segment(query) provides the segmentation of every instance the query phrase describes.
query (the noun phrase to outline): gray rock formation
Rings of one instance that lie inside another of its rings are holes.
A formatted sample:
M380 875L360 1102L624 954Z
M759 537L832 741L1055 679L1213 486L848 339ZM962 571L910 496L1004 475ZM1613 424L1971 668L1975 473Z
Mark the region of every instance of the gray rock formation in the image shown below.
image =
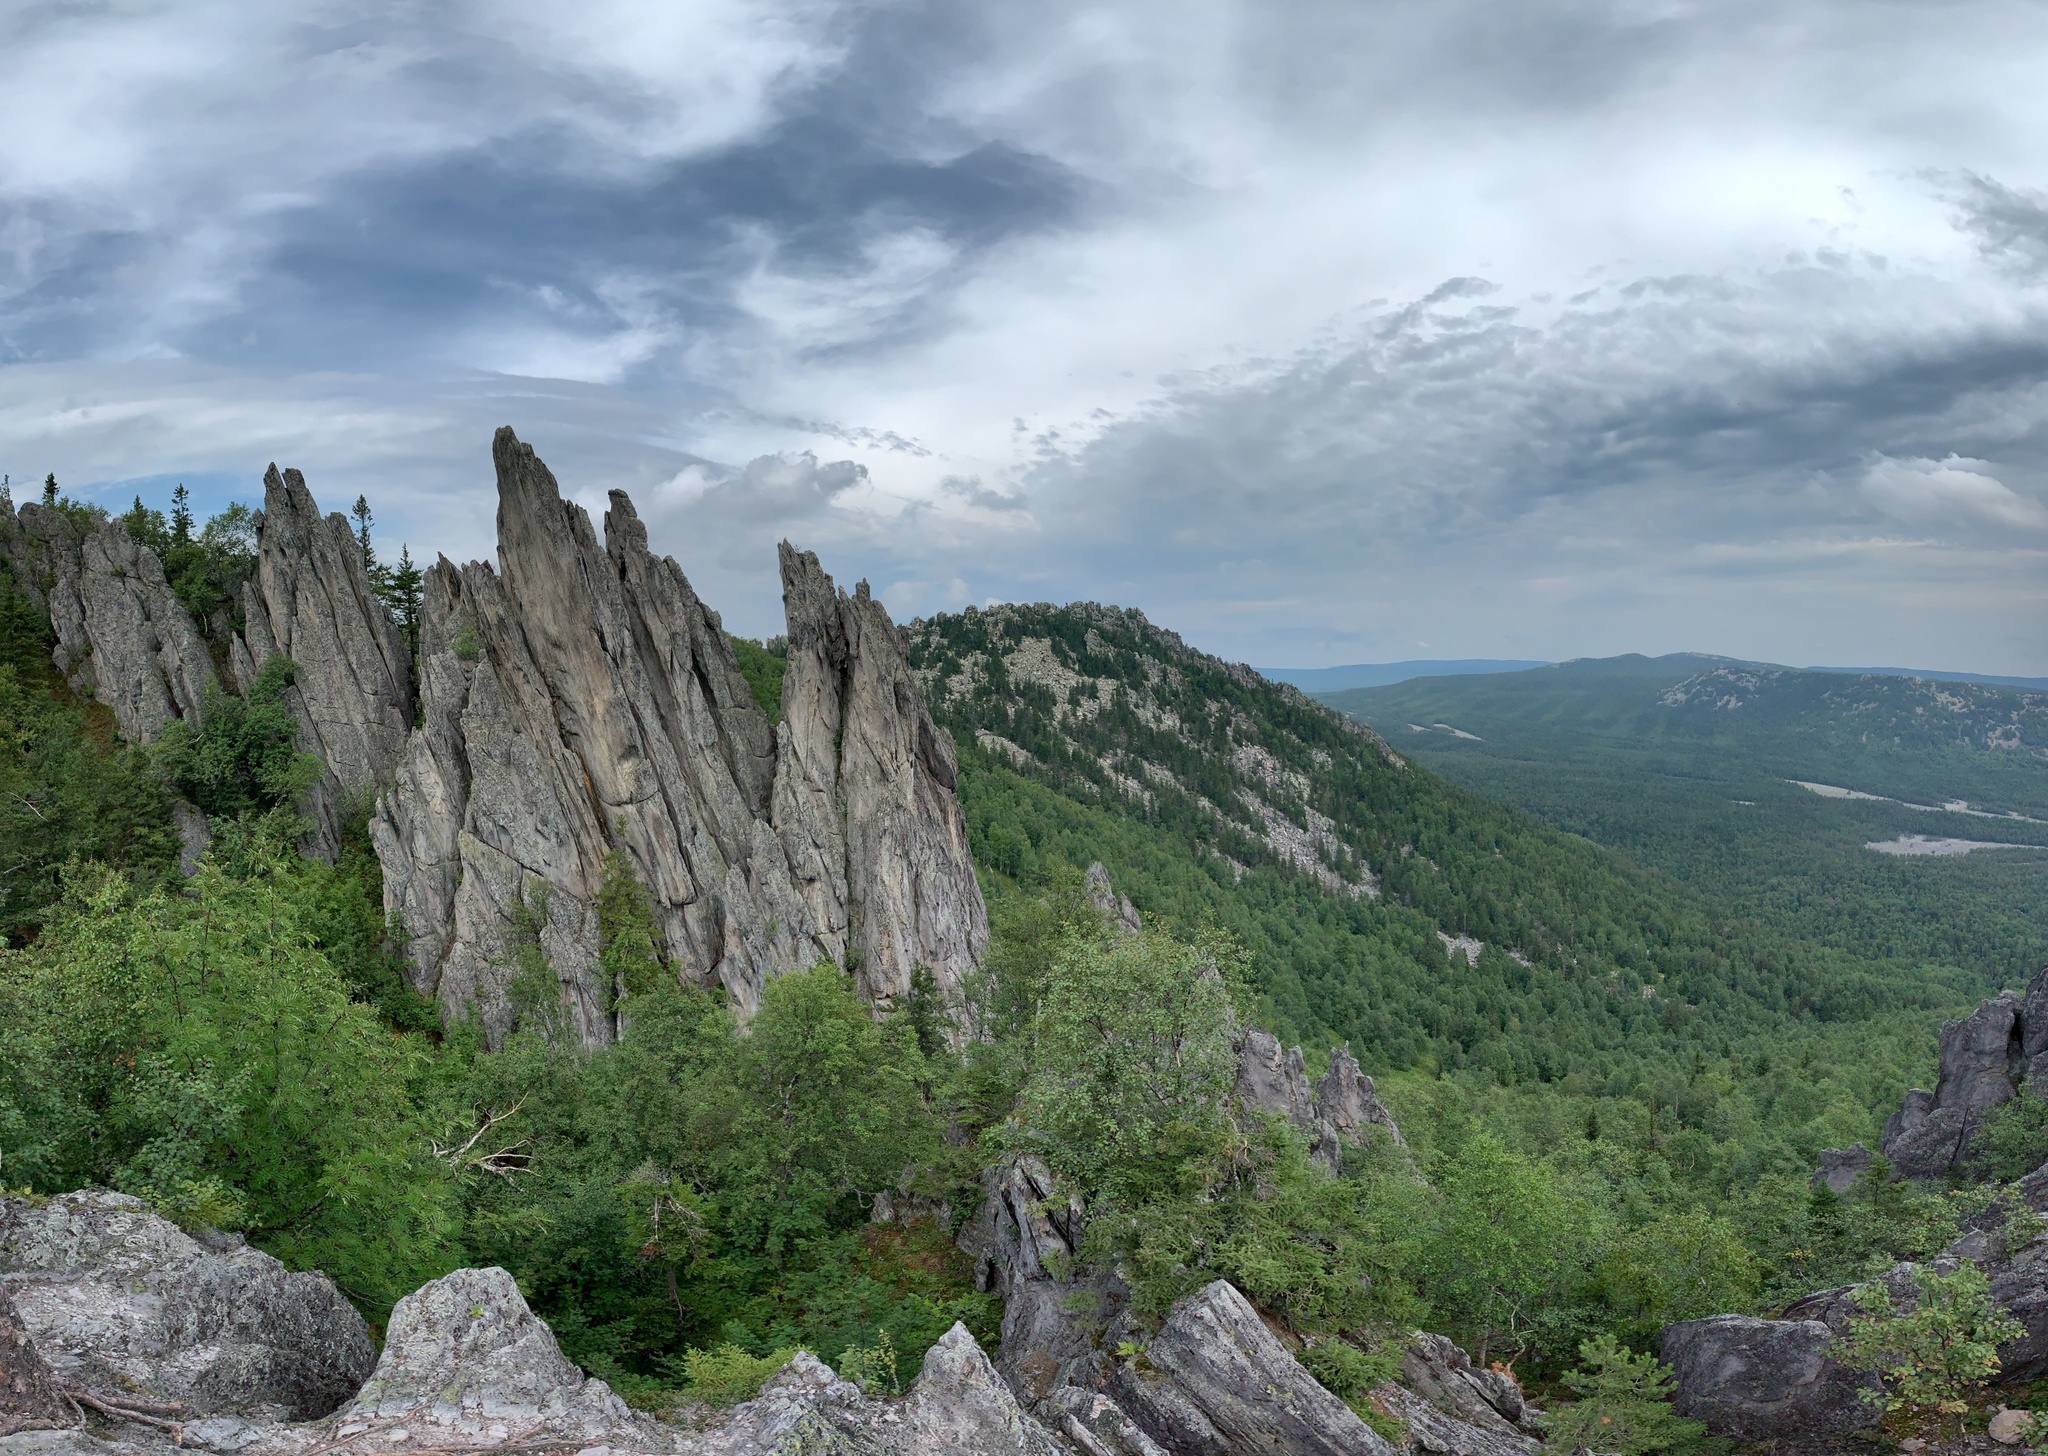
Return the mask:
M10 1436L22 1431L67 1429L81 1423L81 1413L63 1395L57 1379L40 1353L26 1325L15 1308L4 1284L0 1284L0 1436Z
M899 1412L879 1412L865 1423L886 1449L908 1456L952 1456L965 1451L989 1456L1066 1456L1061 1443L1021 1407L966 1327L958 1323L926 1353L919 1376Z
M493 442L499 488L499 567L439 563L426 574L421 640L421 718L373 824L388 908L404 924L415 985L454 1015L477 1014L495 1043L516 1019L509 991L516 966L538 949L560 985L563 1029L586 1044L614 1036L614 988L600 983L595 902L613 850L650 893L666 961L683 981L722 984L732 1005L750 1015L768 978L826 960L845 964L877 1000L906 990L919 963L948 991L981 954L987 924L956 801L951 743L933 727L886 615L864 589L846 599L807 555L782 554L791 643L783 725L775 733L752 697L717 615L701 603L672 559L654 557L627 496L613 491L601 547L586 512L561 498L553 475L508 429Z
M1374 1086L1345 1047L1332 1051L1329 1069L1322 1080L1310 1088L1300 1047L1283 1050L1276 1036L1253 1027L1243 1032L1238 1041L1239 1069L1234 1093L1243 1106L1275 1115L1293 1124L1311 1139L1315 1158L1334 1172L1340 1170L1344 1147L1360 1147L1375 1128L1383 1129L1397 1145L1403 1142L1392 1115L1377 1101Z
M1833 1335L1827 1324L1811 1319L1767 1320L1733 1314L1667 1325L1661 1336L1661 1357L1673 1370L1677 1413L1704 1422L1711 1433L1747 1440L1806 1440L1833 1436L1875 1425L1880 1411L1859 1397L1867 1378L1842 1368L1827 1356Z
M1939 1040L1940 1074L1935 1090L1909 1090L1899 1111L1886 1122L1879 1149L1891 1163L1895 1178L1928 1179L1972 1171L1971 1142L1987 1113L2014 1097L2024 1083L2038 1096L2048 1081L2037 1082L2035 1074L2048 1072L2048 969L2041 971L2022 993L2006 992L1982 1002L1970 1016L1944 1025Z
M1164 1449L1117 1404L1100 1392L1069 1384L1053 1390L1036 1408L1041 1420L1064 1436L1073 1447L1087 1456L1168 1456Z
M1443 1336L1418 1331L1403 1354L1400 1379L1373 1392L1380 1405L1407 1427L1407 1448L1443 1456L1532 1456L1540 1444L1536 1435L1539 1412L1525 1398L1520 1386L1509 1375L1476 1367L1465 1352Z
M383 1352L357 1395L334 1416L335 1435L346 1440L392 1423L430 1430L436 1438L499 1442L543 1432L553 1439L598 1442L635 1426L634 1413L601 1381L590 1379L562 1354L548 1326L532 1314L508 1272L497 1268L457 1270L401 1299L392 1311Z
M181 1404L190 1415L217 1412L301 1419L322 1416L350 1396L370 1369L375 1354L364 1322L324 1274L289 1272L273 1257L244 1247L214 1254L132 1197L81 1191L39 1205L0 1199L0 1280L46 1360L61 1379L80 1386Z
M281 654L297 665L296 679L283 698L299 722L298 748L321 758L329 770L302 809L314 824L309 848L330 860L338 850L341 821L346 809L392 783L412 727L414 706L411 656L394 621L371 587L363 554L347 518L337 512L322 518L299 470L267 470L254 576L243 587L244 632L231 647L232 670L245 696L268 659Z
M1119 934L1136 934L1142 927L1141 918L1129 898L1115 890L1106 867L1098 861L1090 864L1084 876L1085 893L1091 905L1113 931Z
M1274 1336L1242 1294L1226 1281L1217 1281L1177 1304L1144 1350L1144 1367L1135 1362L1120 1366L1107 1391L1167 1451L1191 1453L1282 1452L1295 1456L1392 1456L1393 1449L1348 1406L1313 1379Z
M1998 1347L2000 1384L2026 1383L2048 1376L2048 1238L2036 1216L2048 1214L2048 1168L2040 1169L2012 1186L2019 1207L1996 1203L1968 1221L1962 1234L1928 1263L1938 1272L1949 1273L1968 1260L1985 1272L1992 1301L2022 1326L2022 1333ZM1853 1298L1858 1286L1848 1285L1812 1293L1783 1312L1783 1319L1818 1321L1839 1334L1860 1311ZM1880 1277L1896 1304L1909 1308L1915 1299L1914 1263L1901 1263Z
M979 1288L999 1294L1005 1303L997 1361L1002 1374L1025 1399L1035 1402L1048 1395L1074 1360L1086 1358L1094 1347L1089 1333L1070 1306L1076 1293L1072 1258L1081 1234L1082 1210L1078 1199L1058 1193L1053 1176L1040 1158L1013 1154L982 1172L984 1199L958 1241L973 1263ZM1098 1290L1106 1306L1114 1305L1114 1294Z
M883 1001L908 992L915 967L928 967L940 988L951 991L978 962L988 936L986 910L974 877L965 821L954 794L959 770L951 738L933 725L898 631L862 581L851 597L836 590L814 556L783 543L779 553L790 648L777 746L774 822L816 922L829 937L846 936L845 958L871 1000Z
M17 511L0 501L0 550L18 585L48 610L55 636L54 661L75 690L95 697L112 711L121 734L131 742L151 742L174 719L198 720L205 690L216 681L212 659L187 610L170 587L155 553L133 541L118 520L83 528L67 512L30 503Z
M1813 1186L1825 1186L1838 1196L1847 1193L1872 1164L1873 1156L1869 1149L1860 1142L1841 1149L1822 1149L1818 1156L1818 1168L1810 1180Z

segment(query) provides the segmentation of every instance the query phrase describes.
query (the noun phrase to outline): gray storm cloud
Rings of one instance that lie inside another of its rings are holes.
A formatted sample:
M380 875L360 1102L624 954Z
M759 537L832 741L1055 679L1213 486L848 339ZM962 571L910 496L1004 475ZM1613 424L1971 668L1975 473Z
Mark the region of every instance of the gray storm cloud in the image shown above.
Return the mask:
M136 479L248 480L271 458L295 460L324 495L370 494L385 532L457 556L488 550L489 429L515 423L584 500L619 485L736 626L773 628L772 539L789 531L893 591L898 615L992 597L1123 599L1235 657L1293 663L1446 654L1540 656L1681 646L1807 661L1891 654L1985 670L2048 671L2048 312L2047 11L2019 3L1483 4L1449 0L1051 4L602 0L579 8L334 0L313 12L233 0L116 4L0 14L0 470L122 500Z

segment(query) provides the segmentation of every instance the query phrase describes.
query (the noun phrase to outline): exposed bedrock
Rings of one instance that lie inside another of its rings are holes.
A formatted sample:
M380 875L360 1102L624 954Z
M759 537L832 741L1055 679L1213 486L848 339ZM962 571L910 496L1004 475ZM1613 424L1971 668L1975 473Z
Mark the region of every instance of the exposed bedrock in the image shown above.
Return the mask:
M152 551L134 542L118 520L85 527L64 510L29 503L18 510L0 501L0 551L19 586L48 610L55 638L54 662L77 692L95 697L110 710L123 737L137 743L153 741L172 720L198 721L205 690L215 682L215 670L202 637Z
M1987 1114L2024 1090L2030 1095L2044 1095L2044 1074L2048 1074L2048 969L2041 971L2022 992L2004 992L1981 1003L1969 1016L1943 1025L1939 1041L1939 1076L1934 1091L1913 1088L1884 1127L1880 1147L1896 1178L1927 1179L1973 1172L1973 1141Z
M0 1280L26 1330L59 1379L82 1388L178 1404L189 1419L222 1412L271 1419L306 1419L322 1416L348 1398L371 1369L374 1353L367 1326L324 1274L289 1272L278 1260L225 1235L210 1249L125 1194L84 1191L36 1204L0 1199Z
M283 698L299 723L298 748L319 757L328 769L302 808L313 824L308 848L330 860L338 850L342 819L353 806L392 782L412 727L414 702L410 654L390 613L372 589L363 552L347 519L337 512L323 518L299 470L267 470L255 573L243 586L244 632L231 648L233 672L245 694L268 659L281 654L296 664L295 680Z
M510 988L521 964L546 957L570 1035L595 1044L616 1034L615 987L602 983L595 902L614 850L649 892L667 964L683 982L717 983L746 1015L771 977L828 960L849 967L877 1000L906 990L919 963L948 991L978 958L988 932L956 800L952 745L932 724L888 617L862 587L848 599L807 553L782 552L791 644L780 730L755 703L717 614L701 602L673 559L653 555L629 498L612 491L602 540L531 449L504 428L493 442L500 498L498 565L437 563L425 576L420 652L420 717L371 829L384 872L386 905L404 927L415 986L439 999L446 1015L477 1015L494 1044L518 1019Z
M1311 1088L1300 1047L1285 1049L1273 1034L1252 1027L1241 1033L1238 1043L1239 1063L1235 1094L1241 1104L1286 1119L1310 1138L1315 1159L1334 1172L1341 1170L1343 1148L1362 1146L1374 1127L1382 1128L1397 1145L1404 1141L1391 1114L1377 1099L1374 1084L1345 1047L1332 1050L1327 1074Z

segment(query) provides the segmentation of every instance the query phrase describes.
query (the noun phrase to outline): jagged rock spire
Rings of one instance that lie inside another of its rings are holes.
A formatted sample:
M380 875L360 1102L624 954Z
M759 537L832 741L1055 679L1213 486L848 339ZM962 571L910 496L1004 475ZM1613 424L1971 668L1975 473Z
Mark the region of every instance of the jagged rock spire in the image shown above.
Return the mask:
M363 552L346 517L334 512L323 519L300 471L272 464L267 471L255 573L243 588L245 630L230 649L233 671L245 695L265 663L274 655L288 656L297 666L296 680L283 699L299 722L298 747L323 759L328 771L302 807L313 825L308 849L330 860L339 849L341 821L350 800L390 785L413 723L414 694L410 653L390 613L372 589Z
M54 662L76 691L95 697L110 710L124 739L139 743L152 741L174 720L198 721L206 689L217 680L205 641L169 583L155 553L132 540L119 520L86 526L62 510L31 503L18 511L0 502L0 559L6 559L17 585L48 610L55 638Z
M959 768L950 738L934 726L894 624L862 580L850 597L838 591L813 554L784 543L778 548L790 645L778 747L776 823L818 922L846 936L849 956L866 994L877 1001L908 993L916 966L929 967L940 989L952 990L981 957L988 935L985 906L973 874L965 821L955 796Z
M700 601L673 560L653 555L628 497L613 491L601 547L587 512L563 498L552 472L507 428L493 442L499 489L499 565L437 563L425 576L421 646L421 720L373 826L389 908L404 925L416 984L454 1014L480 1014L493 1041L514 1024L516 968L542 957L559 983L566 1030L587 1043L613 1036L615 988L601 983L595 906L608 855L617 850L648 892L669 967L684 980L715 983L747 1014L770 977L823 961L854 962L870 996L900 993L921 961L948 987L980 953L987 927L953 790L952 748L935 732L885 612L862 591L845 599L811 559L785 551L785 589L792 599L788 715L778 734L753 699L718 616Z

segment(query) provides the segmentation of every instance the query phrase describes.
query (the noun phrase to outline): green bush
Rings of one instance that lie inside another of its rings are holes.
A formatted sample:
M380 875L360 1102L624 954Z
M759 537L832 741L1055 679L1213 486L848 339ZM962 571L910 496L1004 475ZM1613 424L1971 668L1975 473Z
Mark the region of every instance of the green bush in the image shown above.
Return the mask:
M2002 1180L2017 1180L2048 1162L2048 1099L2029 1092L2013 1098L1991 1110L1972 1140L1972 1150L1990 1176Z
M868 1396L901 1394L896 1350L885 1329L873 1346L852 1346L842 1353L836 1368L841 1377L859 1386Z
M1670 1404L1670 1373L1653 1355L1633 1353L1605 1334L1580 1345L1582 1367L1564 1376L1564 1383L1579 1399L1544 1416L1543 1423L1548 1445L1557 1451L1589 1450L1628 1456L1684 1445L1704 1435L1704 1425L1678 1416Z
M1400 1445L1405 1439L1405 1424L1377 1406L1371 1393L1395 1378L1400 1371L1399 1345L1389 1341L1367 1352L1340 1338L1328 1337L1309 1343L1300 1354L1300 1363L1321 1385L1347 1403L1380 1437Z
M778 1349L765 1356L756 1356L736 1345L727 1343L710 1349L692 1349L683 1354L682 1365L686 1376L685 1397L717 1406L735 1405L752 1398L766 1382L783 1369L798 1352L795 1348Z
M1986 1274L1967 1262L1947 1276L1923 1265L1913 1269L1914 1301L1909 1309L1898 1308L1888 1287L1877 1281L1858 1288L1853 1297L1862 1314L1854 1318L1829 1353L1843 1367L1879 1374L1883 1387L1862 1391L1863 1398L1889 1412L1906 1412L1925 1417L1955 1416L1959 1435L1970 1395L2000 1374L1997 1346L2024 1333L2024 1327L1993 1303Z

